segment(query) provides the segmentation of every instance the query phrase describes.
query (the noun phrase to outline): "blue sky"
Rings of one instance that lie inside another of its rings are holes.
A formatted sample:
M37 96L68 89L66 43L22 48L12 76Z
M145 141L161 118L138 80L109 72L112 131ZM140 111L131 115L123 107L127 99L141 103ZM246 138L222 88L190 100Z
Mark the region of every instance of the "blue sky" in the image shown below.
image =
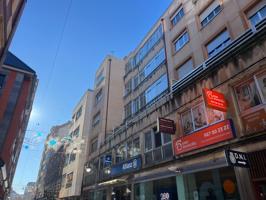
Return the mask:
M35 132L39 132L43 134L43 140L35 146L29 149L23 148L19 160L13 184L13 189L21 194L27 182L36 181L42 152L44 144L44 139L52 126L61 124L71 119L72 110L87 88L93 88L94 73L106 55L112 53L116 56L122 58L135 48L158 19L170 4L172 0L71 0L51 0L28 0L16 33L11 45L10 50L21 59L36 71L39 79L39 84L28 129L33 131L27 131L26 137L31 137ZM63 33L63 37L61 37L69 5L71 5L65 28Z

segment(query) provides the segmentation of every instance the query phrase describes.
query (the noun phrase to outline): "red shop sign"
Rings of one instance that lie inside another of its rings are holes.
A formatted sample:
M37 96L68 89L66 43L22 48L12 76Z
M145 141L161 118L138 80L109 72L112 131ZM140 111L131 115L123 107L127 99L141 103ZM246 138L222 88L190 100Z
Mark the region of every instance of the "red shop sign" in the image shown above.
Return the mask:
M206 106L210 108L214 109L224 112L228 111L227 110L227 102L224 96L225 95L216 91L210 90L205 88L204 90L203 88L203 95L205 103Z
M179 155L183 153L198 149L217 143L228 140L234 138L233 125L231 120L225 120L205 128L186 136L179 138L175 139L173 142L174 147L175 155Z

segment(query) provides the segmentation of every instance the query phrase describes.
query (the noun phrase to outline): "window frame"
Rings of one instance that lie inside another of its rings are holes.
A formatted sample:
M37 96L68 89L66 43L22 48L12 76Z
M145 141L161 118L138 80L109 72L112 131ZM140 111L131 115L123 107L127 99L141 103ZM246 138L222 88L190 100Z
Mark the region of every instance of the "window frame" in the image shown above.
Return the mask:
M195 66L194 61L192 55L190 56L184 60L181 64L176 67L175 70L177 72L177 76L178 76L177 80L180 80L184 78L195 69ZM185 64L189 62L190 60L192 63L192 69L189 73L185 74L182 78L178 77L180 76L178 72L178 69L179 71L181 67L182 68Z
M185 13L183 5L181 4L171 16L170 18L171 26L172 28L176 26L183 18L185 15ZM177 20L174 24L173 20L176 19L176 18L178 14L180 18ZM180 17L179 12L180 14L181 10L183 11L183 15Z
M218 0L211 0L213 1L209 1L211 2L209 3L199 12L198 16L198 20L201 28L204 28L211 22L220 14L223 9L223 4ZM210 12L208 14L202 21L201 19L201 15L215 3L216 1L218 5ZM203 24L203 21L208 18L211 14L213 14L212 18L207 21L207 23ZM215 11L218 7L221 8L217 12Z
M177 38L173 40L173 45L174 53L176 53L183 49L184 46L190 42L190 36L189 32L187 28L186 28L176 37ZM186 33L188 39L187 40L186 42L182 44L183 45L179 47L179 49L176 48L176 45L179 40L180 42L182 37L183 39L183 37Z
M93 153L97 151L98 147L98 138L94 138L91 143L90 153ZM94 146L95 145L97 146ZM95 147L97 148L94 148Z
M103 88L101 88L97 93L95 96L95 105L96 105L102 100L103 96ZM99 95L100 95L100 96L99 97Z

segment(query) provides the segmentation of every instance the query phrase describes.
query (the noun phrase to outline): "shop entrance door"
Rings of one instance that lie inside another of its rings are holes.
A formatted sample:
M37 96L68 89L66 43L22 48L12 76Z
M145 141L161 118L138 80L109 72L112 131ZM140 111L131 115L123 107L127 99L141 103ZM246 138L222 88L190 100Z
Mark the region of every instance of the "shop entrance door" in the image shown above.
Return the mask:
M130 200L131 192L131 185L127 185L123 186L115 187L113 189L112 196L112 200Z

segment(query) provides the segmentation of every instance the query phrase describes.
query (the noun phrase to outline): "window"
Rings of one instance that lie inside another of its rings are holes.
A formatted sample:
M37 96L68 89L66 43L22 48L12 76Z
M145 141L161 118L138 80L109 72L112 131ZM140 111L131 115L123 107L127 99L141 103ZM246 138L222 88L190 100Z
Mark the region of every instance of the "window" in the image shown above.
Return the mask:
M183 78L193 70L193 64L192 59L190 59L183 64L177 69L178 79L182 79Z
M202 27L206 26L207 24L213 20L215 16L216 16L220 13L221 9L222 9L220 4L219 4L218 0L216 0L212 2L211 5L208 6L200 15L201 16L199 16Z
M97 150L98 146L98 140L96 139L92 142L91 147L91 153L95 152Z
M161 38L163 34L162 25L160 25L154 32L144 45L140 49L136 54L135 59L135 65L137 66L151 50L155 45Z
M189 42L189 36L187 31L186 31L180 36L179 36L177 40L175 40L174 44L175 50L176 52L180 50L185 44Z
M177 11L175 15L171 18L171 22L172 26L174 26L182 19L184 15L184 11L183 7L180 7Z
M253 26L254 26L264 19L266 16L266 5L265 5L260 9L253 15L249 18L250 21Z
M127 74L135 67L135 63L134 58L130 58L125 67L125 74Z
M145 92L141 94L140 94L139 98L140 104L140 109L144 107L146 105L146 101Z
M96 87L100 85L104 79L103 70L102 70L96 78Z
M132 112L132 106L130 101L125 107L125 118L127 118L131 116Z
M79 131L80 127L77 127L74 131L72 135L73 135L74 138L74 136L77 137L79 136Z
M73 176L73 172L72 172L68 174L67 173L66 179L67 183L66 181L66 186L64 187L68 188L72 186Z
M221 51L223 49L229 44L230 44L231 40L229 34L227 30L224 31L217 36L208 44L207 44L206 48L207 47L208 56L210 57Z
M74 153L72 153L70 154L69 163L74 162L76 158L76 154Z
M146 103L149 103L150 102L166 90L168 87L167 77L166 74L162 76L154 83L145 91L145 97Z
M100 91L99 90L95 97L95 104L98 104L102 98L103 94L103 90L101 88Z
M136 156L140 154L141 153L140 150L140 143L139 138L137 138L133 140L133 151L132 156Z
M122 144L116 148L116 163L119 163L125 160L126 160L127 152L126 145L124 144Z
M149 132L145 134L145 152L152 150L152 133L150 130Z
M129 94L131 92L132 88L132 79L130 79L125 85L125 95L124 93L125 96Z
M264 71L264 73L256 75L251 78L245 82L235 87L235 91L238 103L239 109L242 112L250 109L251 108L266 102L266 74Z
M213 109L206 109L203 103L201 103L193 107L189 110L181 114L181 121L184 134L189 134L193 132L194 131L206 126L207 124L211 124L224 119L224 113Z
M139 97L137 97L134 101L133 99L132 108L132 114L134 114L138 112L140 108L139 105Z
M139 82L139 77L137 74L133 79L133 84L132 88L133 90L138 86Z
M76 114L75 120L78 120L81 115L82 115L82 105L78 110Z
M5 75L1 74L0 75L0 89L3 88L5 79Z
M100 112L98 112L98 113L94 115L92 123L93 128L94 127L98 125L100 121Z

